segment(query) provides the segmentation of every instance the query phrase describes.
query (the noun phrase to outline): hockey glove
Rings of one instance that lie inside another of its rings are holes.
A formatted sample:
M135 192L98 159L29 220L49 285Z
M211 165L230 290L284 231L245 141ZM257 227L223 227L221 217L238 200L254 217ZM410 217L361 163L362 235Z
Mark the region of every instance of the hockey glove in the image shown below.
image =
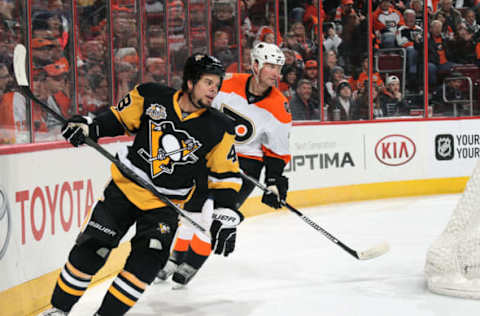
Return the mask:
M99 134L99 127L97 123L91 118L86 116L75 115L68 119L62 128L62 134L64 138L74 146L77 147L85 143L86 137L89 137L95 141L97 141Z
M288 178L284 176L280 176L278 177L271 177L266 179L265 183L267 187L268 191L264 192L262 199L262 203L263 203L273 208L277 209L283 207L281 202L286 200L287 193L288 189Z
M211 238L211 242L212 250L215 254L227 256L234 251L235 247L236 237L236 227L243 219L243 215L235 210L227 208L218 208L214 210L212 217L213 221L210 228Z

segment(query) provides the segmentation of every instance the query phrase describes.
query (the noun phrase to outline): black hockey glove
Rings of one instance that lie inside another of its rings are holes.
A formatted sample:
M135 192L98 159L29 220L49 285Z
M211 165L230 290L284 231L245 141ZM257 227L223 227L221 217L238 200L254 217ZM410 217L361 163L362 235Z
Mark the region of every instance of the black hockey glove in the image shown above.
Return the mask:
M212 250L215 254L227 256L234 251L235 247L236 237L236 227L243 219L243 215L235 210L227 208L218 208L214 210L212 217L213 221L210 228L211 238L211 244Z
M284 176L280 176L278 177L274 177L266 178L265 183L269 191L265 192L262 197L262 203L263 203L273 208L277 209L282 207L281 201L285 201L286 199L288 188L288 178Z
M62 128L62 134L64 138L74 146L77 147L85 143L85 138L89 137L95 141L97 141L99 134L99 126L92 118L85 116L75 115L68 119Z

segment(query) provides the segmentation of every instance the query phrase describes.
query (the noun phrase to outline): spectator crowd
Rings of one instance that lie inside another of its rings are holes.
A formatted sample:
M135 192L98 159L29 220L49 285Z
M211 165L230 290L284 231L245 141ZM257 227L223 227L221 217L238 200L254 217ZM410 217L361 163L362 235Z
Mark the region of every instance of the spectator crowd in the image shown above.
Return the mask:
M29 48L31 52L31 77L33 91L53 109L64 116L75 114L94 115L117 101L136 84L142 81L153 81L179 88L182 80L181 75L184 59L193 52L209 52L221 60L229 72L250 72L250 49L259 41L277 44L284 52L286 60L278 87L289 100L293 120L348 121L423 115L425 92L434 116L453 116L479 114L476 79L480 80L480 27L477 21L480 14L480 0L427 0L428 12L424 13L424 0L372 0L370 15L368 0L340 0L322 1L322 8L319 13L318 0L290 0L285 3L271 0L145 0L139 9L133 0L44 0L31 0ZM10 67L13 49L16 43L26 43L25 1L0 0L0 93L0 143L5 144L57 139L60 125L54 118L35 104L31 106L16 90ZM400 67L387 64L396 58L400 60ZM428 83L424 86L424 70L428 70ZM428 49L428 64L425 66L425 45ZM423 34L428 24L428 34Z

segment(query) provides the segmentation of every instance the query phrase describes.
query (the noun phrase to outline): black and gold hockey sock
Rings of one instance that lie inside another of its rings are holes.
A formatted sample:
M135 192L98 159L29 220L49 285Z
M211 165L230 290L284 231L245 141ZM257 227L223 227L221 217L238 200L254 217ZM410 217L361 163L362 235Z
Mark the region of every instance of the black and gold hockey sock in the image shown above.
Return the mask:
M97 313L100 315L105 316L123 315L136 303L145 290L147 284L141 281L133 274L124 270L119 274L117 276L113 282L104 298L100 308Z
M90 283L92 276L81 271L74 267L71 263L67 262L63 268L58 278L51 301L53 306L66 312L70 311L74 304L78 301L85 291Z

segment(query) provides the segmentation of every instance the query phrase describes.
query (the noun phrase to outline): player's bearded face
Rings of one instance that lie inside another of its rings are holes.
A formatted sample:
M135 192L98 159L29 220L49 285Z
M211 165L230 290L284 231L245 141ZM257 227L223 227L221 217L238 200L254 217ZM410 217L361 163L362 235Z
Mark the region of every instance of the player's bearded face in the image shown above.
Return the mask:
M210 106L213 100L218 93L220 86L220 78L218 75L208 74L204 74L201 78L196 84L192 86L191 93L191 100L194 106L198 108L206 107Z

